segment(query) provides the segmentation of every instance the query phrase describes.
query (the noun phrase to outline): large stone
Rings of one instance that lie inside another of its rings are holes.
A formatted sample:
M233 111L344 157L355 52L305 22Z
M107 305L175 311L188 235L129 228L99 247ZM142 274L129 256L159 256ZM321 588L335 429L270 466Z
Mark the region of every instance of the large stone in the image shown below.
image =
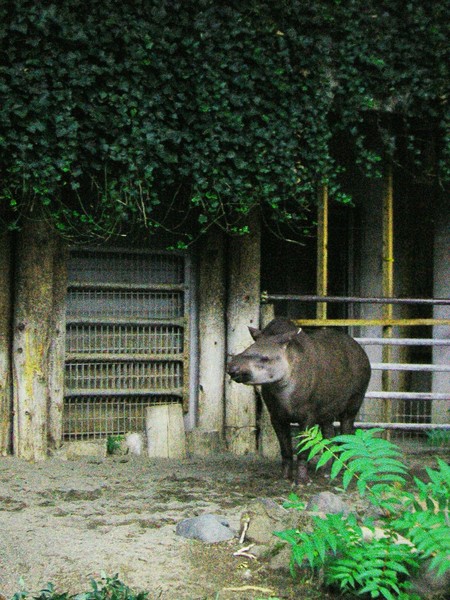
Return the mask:
M260 498L251 502L241 516L241 530L248 524L245 536L246 540L259 544L264 544L269 543L274 539L273 532L296 527L296 518L298 515L297 511L290 511L280 506L270 499L266 498Z
M226 520L211 514L205 514L200 516L186 519L177 524L176 530L176 534L186 538L199 540L204 542L213 543L229 540L235 536L234 532L230 529L229 524Z
M207 456L216 454L222 452L224 449L224 443L218 430L205 431L207 430L195 429L187 433L186 437L187 445L187 451L189 455L200 456Z
M90 440L88 441L73 441L65 443L63 446L54 452L54 456L62 460L76 460L86 458L102 459L106 457L107 453L106 440Z
M331 492L325 491L313 495L309 500L306 506L306 511L315 512L326 514L337 514L341 513L347 516L351 511L349 505L344 502L341 497Z
M429 561L423 565L418 574L412 581L413 588L413 592L417 593L422 598L429 600L434 599L438 600L449 597L450 583L450 573L448 570L444 575L438 576L436 570L429 570Z

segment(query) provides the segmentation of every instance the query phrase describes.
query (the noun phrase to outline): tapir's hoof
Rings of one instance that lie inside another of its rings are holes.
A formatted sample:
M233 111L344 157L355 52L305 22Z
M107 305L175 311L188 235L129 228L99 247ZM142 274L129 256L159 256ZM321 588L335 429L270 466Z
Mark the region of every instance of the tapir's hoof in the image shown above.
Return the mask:
M307 465L304 463L298 463L296 473L295 483L298 484L304 484L309 482L310 480L308 473Z
M283 463L282 466L282 477L287 480L292 480L293 478L293 467L292 463Z

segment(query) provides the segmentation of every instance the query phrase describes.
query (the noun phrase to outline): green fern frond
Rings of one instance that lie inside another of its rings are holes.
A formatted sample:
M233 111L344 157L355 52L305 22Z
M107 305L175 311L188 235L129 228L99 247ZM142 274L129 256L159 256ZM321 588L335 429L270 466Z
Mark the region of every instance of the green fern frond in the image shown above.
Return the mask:
M309 451L309 460L320 454L317 468L331 461L331 480L341 475L344 490L354 481L360 496L367 495L371 503L384 509L384 537L365 542L355 516L328 515L324 518L313 517L314 534L296 531L281 532L276 535L292 544L292 564L308 564L313 569L324 568L327 583L338 585L343 592L390 600L410 600L417 598L408 582L422 563L439 576L450 570L450 465L437 458L438 469L427 468L428 483L414 477L416 492L405 490L408 473L399 448L388 440L378 437L382 429L359 430L353 435L341 435L330 440L324 439L318 427L300 434L298 446L299 451ZM290 504L302 508L299 497L295 497ZM412 543L399 543L400 533ZM372 529L370 521L366 519L363 525Z
M323 438L319 428L315 427L299 435L298 447L300 451L309 450L308 461L321 452L323 453L317 464L317 469L332 460L331 479L335 478L343 471L342 480L344 490L355 480L359 493L363 495L370 490L372 485L389 484L396 484L400 487L405 486L407 470L404 464L399 460L402 455L397 446L389 441L382 438L375 437L381 430L377 428L366 431L357 430L354 435L341 435L329 440Z
M416 559L412 556L410 546L404 545L392 545L392 541L389 537L367 543L357 544L347 548L345 554L332 560L327 569L326 578L329 583L338 583L342 591L352 591L348 588L357 588L359 595L369 594L373 598L381 596L388 598L397 598L406 589L402 582L402 576L409 576L411 571L417 570L418 564Z

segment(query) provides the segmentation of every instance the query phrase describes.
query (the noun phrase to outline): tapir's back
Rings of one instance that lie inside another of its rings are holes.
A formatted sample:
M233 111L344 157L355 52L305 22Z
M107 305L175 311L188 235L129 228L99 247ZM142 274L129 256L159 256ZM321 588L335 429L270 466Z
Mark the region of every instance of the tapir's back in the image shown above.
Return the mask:
M315 397L324 395L327 399L334 398L344 400L355 394L363 394L367 388L371 373L370 363L364 350L355 340L345 333L334 329L315 329L309 332L301 332L293 343L299 345L299 351L304 354L302 362L307 365L309 372L314 375L315 385Z

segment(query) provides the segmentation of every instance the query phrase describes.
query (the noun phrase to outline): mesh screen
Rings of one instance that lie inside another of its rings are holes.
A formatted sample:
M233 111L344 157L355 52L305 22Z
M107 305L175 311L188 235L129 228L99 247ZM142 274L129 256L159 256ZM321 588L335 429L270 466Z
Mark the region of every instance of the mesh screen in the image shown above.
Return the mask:
M120 435L130 432L143 432L145 428L145 408L155 404L177 403L181 399L176 396L114 397L92 397L73 397L67 398L64 406L63 423L64 439L68 440L104 438L113 435Z
M162 319L181 318L184 313L183 293L167 291L158 292L150 291L130 291L114 290L116 291L90 289L86 290L76 289L71 289L68 294L67 305L67 319L100 318L105 320L111 318Z
M145 408L155 403L182 402L188 384L183 380L188 357L185 342L187 316L185 302L185 262L183 256L164 253L150 253L76 250L71 253L69 268L69 290L67 298L67 319L64 422L64 436L67 440L109 436L134 431L143 431L145 427Z
M67 353L93 353L116 354L143 354L147 353L158 354L178 354L183 352L183 331L180 327L169 325L154 326L150 325L135 326L131 325L88 325L72 324L67 327L66 342Z
M69 263L69 280L85 283L95 282L112 284L116 283L143 284L182 284L184 280L184 261L182 256L163 254L153 254L155 255L133 253L127 254L115 252L96 253L80 250L76 250L71 253L71 259Z
M65 380L66 389L70 394L75 390L127 390L164 391L178 389L183 386L183 366L181 362L158 362L106 362L70 363L66 365Z

